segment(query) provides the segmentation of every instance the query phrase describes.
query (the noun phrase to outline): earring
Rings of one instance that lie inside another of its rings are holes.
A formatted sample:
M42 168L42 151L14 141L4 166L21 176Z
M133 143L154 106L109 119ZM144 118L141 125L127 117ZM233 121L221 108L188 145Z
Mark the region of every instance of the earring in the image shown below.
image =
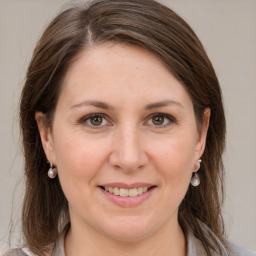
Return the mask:
M198 167L196 171L195 170L192 179L191 177L191 182L190 182L192 186L196 187L197 186L200 184L200 178L197 172L200 168L201 159L199 159L198 162Z
M52 165L52 163L50 163L50 167L48 171L48 177L52 179L54 179L57 175L57 168Z

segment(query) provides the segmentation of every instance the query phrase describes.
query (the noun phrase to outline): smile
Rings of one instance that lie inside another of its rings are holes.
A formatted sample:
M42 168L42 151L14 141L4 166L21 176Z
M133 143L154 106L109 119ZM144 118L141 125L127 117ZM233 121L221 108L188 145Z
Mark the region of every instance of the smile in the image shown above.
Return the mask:
M140 182L129 184L121 182L113 182L115 183L102 184L98 186L103 193L104 197L105 198L109 200L116 205L120 207L136 207L140 205L145 201L149 199L156 189L157 187L156 185L148 183Z
M124 188L108 187L103 187L105 191L106 191L117 196L126 197L135 197L142 194L146 192L151 188L149 187L141 187L129 189Z

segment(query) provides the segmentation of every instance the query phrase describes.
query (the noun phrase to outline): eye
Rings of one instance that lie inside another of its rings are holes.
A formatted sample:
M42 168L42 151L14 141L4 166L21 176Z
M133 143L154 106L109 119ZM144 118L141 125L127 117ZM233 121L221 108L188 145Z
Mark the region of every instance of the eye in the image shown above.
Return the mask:
M174 122L174 118L169 115L162 113L158 113L153 115L152 115L150 119L149 119L147 123L148 123L148 125L158 126L163 127L167 126L172 123Z
M155 125L163 125L164 124L166 120L164 119L167 119L163 116L153 116L152 119L152 123Z
M89 115L85 117L81 120L81 122L88 126L95 127L100 127L104 126L109 125L109 123L106 119L104 114L92 114L90 115Z

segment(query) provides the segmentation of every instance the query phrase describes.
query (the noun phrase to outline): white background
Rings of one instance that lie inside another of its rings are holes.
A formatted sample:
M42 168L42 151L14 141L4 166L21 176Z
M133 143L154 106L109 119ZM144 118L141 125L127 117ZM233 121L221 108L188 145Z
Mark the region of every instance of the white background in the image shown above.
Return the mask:
M255 163L256 157L256 0L161 0L167 5L180 14L193 28L203 43L209 56L212 61L221 84L223 92L228 129L227 147L225 156L226 178L227 191L224 212L227 229L227 233L232 241L246 247L256 250L256 167ZM0 0L0 251L6 249L11 217L11 212L15 216L13 224L19 226L19 219L23 185L22 181L23 161L18 125L18 104L20 93L24 80L26 69L36 42L49 21L67 1L63 0ZM18 232L13 235L16 240Z

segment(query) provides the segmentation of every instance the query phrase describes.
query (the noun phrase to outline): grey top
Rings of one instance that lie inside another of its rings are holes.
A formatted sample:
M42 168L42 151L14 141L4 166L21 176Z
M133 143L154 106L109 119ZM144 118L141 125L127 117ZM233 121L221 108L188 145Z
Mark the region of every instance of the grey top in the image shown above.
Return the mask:
M193 233L190 229L188 229L186 234L187 244L187 256L207 256L207 254L200 240L195 237ZM219 244L220 248L222 248L222 255L225 256L256 256L256 252L254 251L249 250L236 245L230 242L228 242L228 246L226 247L218 240L216 236L215 237ZM56 246L48 256L65 256L64 246L64 242L65 232L63 232L56 244ZM28 248L21 248L19 249L13 249L6 252L3 256L37 256L31 252ZM212 232L204 225L203 224L204 229L209 233L214 236ZM213 256L218 256L218 254L217 253L213 253L212 252Z

